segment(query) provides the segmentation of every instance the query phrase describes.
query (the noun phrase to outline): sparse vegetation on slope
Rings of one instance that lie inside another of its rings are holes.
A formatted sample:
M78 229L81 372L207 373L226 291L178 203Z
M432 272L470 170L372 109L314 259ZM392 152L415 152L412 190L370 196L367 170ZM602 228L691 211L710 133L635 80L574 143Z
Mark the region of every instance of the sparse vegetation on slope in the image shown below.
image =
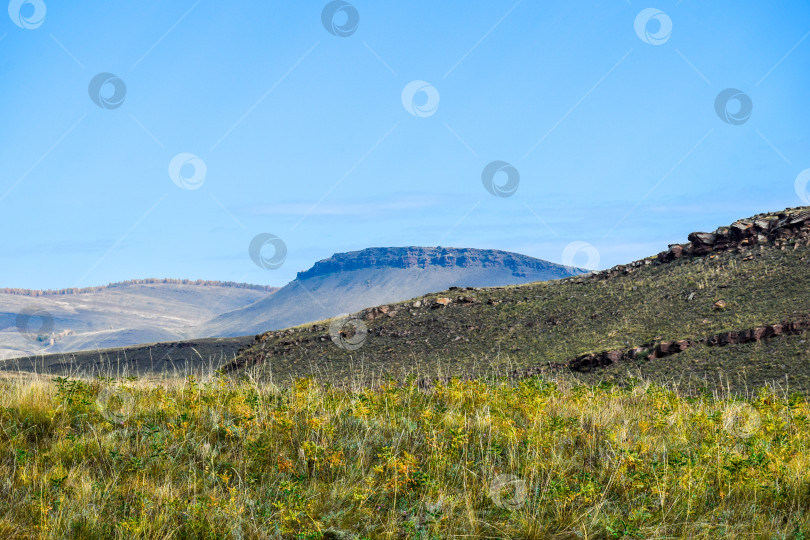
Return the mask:
M801 209L751 221L774 223L768 236L737 237L732 243L716 240L716 249L690 255L682 246L677 258L670 252L596 275L504 288L449 291L378 309L366 310L357 315L368 327L368 337L358 350L344 350L331 343L328 323L263 334L230 368L253 366L260 377L280 381L309 374L338 381L350 380L360 368L370 375L404 376L413 371L424 377L459 376L475 377L494 372L503 373L545 364L564 363L582 354L688 339L698 339L716 333L805 318L810 314L810 274L807 214ZM810 391L810 353L803 350L795 360L798 370L787 372L789 384ZM749 382L756 385L768 382L755 361L762 349L755 344L735 348L752 360L748 370ZM658 361L656 365L686 361L680 355ZM799 222L779 228L774 224L794 221L800 215Z
M53 381L5 380L0 385L0 468L3 480L0 492L0 536L10 538L444 538L452 536L514 538L805 538L810 532L810 426L810 406L803 398L764 391L745 401L705 396L688 399L656 385L569 387L531 378L514 385L454 381L425 392L412 384L391 383L353 392L299 379L289 388L214 380L201 385L192 379L168 386L143 383L57 379Z

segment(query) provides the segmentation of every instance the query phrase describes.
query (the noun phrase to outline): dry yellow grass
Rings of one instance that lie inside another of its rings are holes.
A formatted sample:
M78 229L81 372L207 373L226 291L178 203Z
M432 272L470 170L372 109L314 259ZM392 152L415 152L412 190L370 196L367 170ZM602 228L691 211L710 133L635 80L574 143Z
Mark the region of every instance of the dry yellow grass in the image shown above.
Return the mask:
M237 383L215 377L208 380L150 381L7 378L0 381L0 538L444 538L452 536L514 538L802 538L810 531L810 519L803 510L810 505L810 405L800 396L779 395L766 388L746 401L709 396L689 398L657 385L569 386L533 379L514 384L455 381L426 391L405 383L351 390L330 388L305 378L286 388L244 380Z

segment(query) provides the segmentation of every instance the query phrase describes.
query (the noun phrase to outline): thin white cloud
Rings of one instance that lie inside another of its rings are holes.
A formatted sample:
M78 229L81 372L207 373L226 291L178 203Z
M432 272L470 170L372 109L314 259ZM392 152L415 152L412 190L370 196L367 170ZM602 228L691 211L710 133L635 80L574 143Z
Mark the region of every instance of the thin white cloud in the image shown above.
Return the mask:
M311 211L311 215L333 216L371 217L387 213L407 211L441 206L443 202L441 196L422 196L410 195L392 199L381 200L361 199L349 202L323 203L313 210L312 203L308 201L253 205L243 208L240 213L247 215L284 215L299 216Z

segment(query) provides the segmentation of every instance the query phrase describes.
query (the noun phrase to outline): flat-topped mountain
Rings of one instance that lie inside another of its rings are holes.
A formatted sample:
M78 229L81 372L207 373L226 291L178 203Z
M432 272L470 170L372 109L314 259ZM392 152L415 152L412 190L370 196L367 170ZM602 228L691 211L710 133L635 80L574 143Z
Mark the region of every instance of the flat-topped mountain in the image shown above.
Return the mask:
M297 278L274 294L253 304L216 317L202 326L200 335L208 337L237 336L283 328L332 317L379 304L399 301L454 286L486 287L510 285L563 278L588 272L582 269L561 265L519 254L496 250L436 247L384 247L336 254L315 264L307 271L299 272Z
M335 273L370 268L424 268L428 267L459 268L491 268L512 270L512 274L519 277L524 271L554 272L557 278L571 274L563 266L520 254L503 251L467 248L419 247L390 247L388 248L369 248L363 250L336 254L326 259L316 262L310 269L297 274L297 279L303 280Z

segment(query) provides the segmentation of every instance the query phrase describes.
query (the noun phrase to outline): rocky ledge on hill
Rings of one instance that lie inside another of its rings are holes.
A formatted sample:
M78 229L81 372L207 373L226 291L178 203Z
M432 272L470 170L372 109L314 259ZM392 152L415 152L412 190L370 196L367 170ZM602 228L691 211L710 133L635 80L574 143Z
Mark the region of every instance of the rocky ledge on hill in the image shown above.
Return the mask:
M800 334L810 331L810 317L798 320L785 321L781 323L742 330L719 333L696 340L687 339L646 345L626 350L615 350L581 355L567 362L550 362L528 368L515 370L508 374L509 379L521 379L563 371L570 371L583 373L592 371L622 362L637 364L641 362L670 356L684 351L693 346L722 346L758 342L762 340L788 335ZM454 377L420 378L416 384L421 388L432 388L438 383L447 384ZM472 379L476 377L456 377L460 379Z
M616 350L582 355L557 367L566 367L574 371L586 372L593 369L605 367L618 362L628 361L651 360L661 358L682 352L689 348L697 345L716 346L723 346L737 344L754 343L762 340L785 335L801 334L810 330L810 319L805 318L752 328L744 330L723 332L695 340L688 339L650 344L627 350Z
M422 247L401 247L371 248L356 251L336 254L326 259L316 262L310 269L297 273L297 280L305 279L348 271L372 268L393 268L458 267L506 268L519 273L528 270L536 270L541 271L560 266L549 262L520 254L496 250L488 250L468 248ZM571 274L579 273L584 270L571 268Z
M777 212L759 214L750 218L738 220L729 226L719 228L713 232L694 232L688 235L688 243L669 245L669 249L654 256L624 265L618 265L606 270L591 273L590 277L605 279L616 275L627 274L642 266L665 264L681 258L705 257L721 252L744 252L758 245L767 245L781 250L796 249L802 244L810 247L810 207L796 207Z

